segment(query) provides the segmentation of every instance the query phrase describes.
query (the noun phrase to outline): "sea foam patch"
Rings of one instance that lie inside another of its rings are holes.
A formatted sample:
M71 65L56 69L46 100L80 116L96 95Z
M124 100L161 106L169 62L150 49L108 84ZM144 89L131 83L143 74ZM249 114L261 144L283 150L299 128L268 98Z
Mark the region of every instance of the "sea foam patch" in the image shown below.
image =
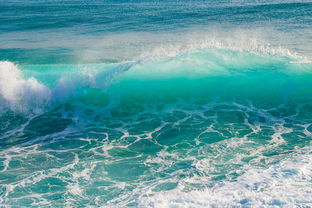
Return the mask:
M141 197L140 202L141 207L227 207L257 207L261 206L276 207L287 207L304 206L308 207L312 205L311 195L312 191L312 186L311 182L312 176L312 158L311 154L307 154L288 159L267 168L252 168L247 171L236 179L232 181L227 181L219 183L210 188L200 190L186 191L182 185L171 191L166 191Z

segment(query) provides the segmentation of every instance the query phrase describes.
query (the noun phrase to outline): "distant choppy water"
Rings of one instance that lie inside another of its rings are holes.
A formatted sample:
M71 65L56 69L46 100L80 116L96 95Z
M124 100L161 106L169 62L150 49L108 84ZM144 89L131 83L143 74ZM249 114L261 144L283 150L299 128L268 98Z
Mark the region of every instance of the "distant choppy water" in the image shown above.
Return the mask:
M7 207L217 207L312 207L312 3L307 1L106 1L9 0L0 2L0 206Z

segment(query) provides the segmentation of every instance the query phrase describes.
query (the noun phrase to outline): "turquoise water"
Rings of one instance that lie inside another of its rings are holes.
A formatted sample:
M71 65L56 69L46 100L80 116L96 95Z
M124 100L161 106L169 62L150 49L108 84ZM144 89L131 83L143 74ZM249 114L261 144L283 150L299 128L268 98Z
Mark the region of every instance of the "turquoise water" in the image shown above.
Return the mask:
M0 203L4 207L202 207L312 207L312 69L311 54L312 3L306 1L102 1L13 0L0 3Z

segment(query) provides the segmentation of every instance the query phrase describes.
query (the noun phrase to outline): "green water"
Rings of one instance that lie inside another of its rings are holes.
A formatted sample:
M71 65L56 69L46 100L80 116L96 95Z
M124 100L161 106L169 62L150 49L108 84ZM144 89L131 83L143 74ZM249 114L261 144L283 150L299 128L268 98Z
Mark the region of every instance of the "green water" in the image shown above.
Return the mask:
M1 135L0 174L2 203L8 206L60 207L65 206L133 206L137 207L186 206L211 206L218 204L241 206L263 205L282 206L289 204L288 199L294 199L293 204L309 204L311 168L311 148L312 117L311 64L294 62L292 58L275 55L263 55L219 49L213 49L184 54L171 58L115 64L71 65L16 65L2 61L1 70L11 75L11 79L6 83L14 89L3 103L5 107L1 115ZM236 187L240 191L236 196L227 191ZM222 199L223 194L231 197L229 202ZM287 189L289 194L281 195ZM253 197L258 195L260 202ZM206 199L207 193L212 198Z

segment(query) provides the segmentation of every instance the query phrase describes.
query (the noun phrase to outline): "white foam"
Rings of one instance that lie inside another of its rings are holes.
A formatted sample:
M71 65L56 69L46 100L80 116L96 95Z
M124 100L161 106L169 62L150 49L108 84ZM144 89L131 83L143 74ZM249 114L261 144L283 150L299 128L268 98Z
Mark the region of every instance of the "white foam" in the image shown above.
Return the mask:
M308 207L312 205L311 192L312 194L312 154L306 154L290 159L285 160L275 165L265 168L253 168L249 170L235 180L218 183L214 187L203 190L194 190L186 193L182 184L177 189L170 191L157 193L148 197L145 196L139 199L142 207L201 207L241 207L245 206L250 207L287 207L304 206Z
M24 111L31 110L35 112L40 110L43 105L49 101L50 97L50 90L44 85L34 78L33 77L29 78L24 78L21 71L18 66L11 62L5 61L0 61L0 97L1 107L8 107L13 110L17 110Z

